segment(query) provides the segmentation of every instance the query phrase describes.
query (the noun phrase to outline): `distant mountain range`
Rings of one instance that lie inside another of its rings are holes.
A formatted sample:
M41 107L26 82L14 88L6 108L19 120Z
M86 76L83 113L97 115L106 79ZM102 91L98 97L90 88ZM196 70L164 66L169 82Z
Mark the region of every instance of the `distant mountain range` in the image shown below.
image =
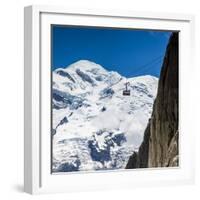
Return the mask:
M153 103L157 92L158 78L151 76L142 76L130 78L123 77L119 73L112 71L108 71L100 65L90 61L85 60L81 60L63 68L59 68L53 71L52 94L53 122L52 126L53 142L53 164L52 168L53 172L65 172L110 169L118 169L125 168L129 158L139 147L143 139L144 131L147 125L152 112ZM123 96L122 93L125 88L125 84L128 80L130 84L129 88L131 92L131 96Z

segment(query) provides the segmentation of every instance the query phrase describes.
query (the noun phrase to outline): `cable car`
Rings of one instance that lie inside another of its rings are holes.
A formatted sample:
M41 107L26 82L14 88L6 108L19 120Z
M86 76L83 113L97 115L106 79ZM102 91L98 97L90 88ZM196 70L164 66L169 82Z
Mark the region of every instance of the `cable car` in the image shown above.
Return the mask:
M130 84L131 83L127 82L125 84L125 90L123 90L123 96L130 96L130 90L128 90L128 86L130 86Z

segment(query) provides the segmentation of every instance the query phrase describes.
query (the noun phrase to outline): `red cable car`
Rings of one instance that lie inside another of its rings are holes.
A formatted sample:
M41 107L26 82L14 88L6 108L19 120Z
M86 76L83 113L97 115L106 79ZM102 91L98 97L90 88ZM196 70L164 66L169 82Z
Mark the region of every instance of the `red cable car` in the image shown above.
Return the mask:
M125 90L123 90L123 95L126 96L130 96L130 90L128 90L128 86L130 86L130 84L131 83L127 82L125 84Z

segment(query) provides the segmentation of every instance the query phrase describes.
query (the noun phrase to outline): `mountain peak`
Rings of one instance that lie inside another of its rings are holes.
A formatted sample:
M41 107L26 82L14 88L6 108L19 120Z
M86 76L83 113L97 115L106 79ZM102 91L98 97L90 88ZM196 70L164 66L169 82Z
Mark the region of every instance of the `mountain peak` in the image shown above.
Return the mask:
M81 64L85 65L89 64L93 64L97 65L98 64L94 62L86 59L81 59L83 60L79 60L71 64L72 66L73 64L80 65L78 64L83 65Z
M95 70L93 69L100 70L106 72L108 71L105 69L100 65L92 61L86 60L80 60L78 61L77 61L73 63L68 66L67 65L67 69L76 69L74 70L78 69L86 71Z

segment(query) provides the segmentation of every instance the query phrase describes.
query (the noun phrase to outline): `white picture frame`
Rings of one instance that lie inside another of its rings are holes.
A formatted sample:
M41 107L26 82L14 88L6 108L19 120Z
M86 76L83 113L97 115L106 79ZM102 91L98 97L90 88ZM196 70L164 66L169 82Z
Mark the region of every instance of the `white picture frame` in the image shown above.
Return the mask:
M191 15L164 13L138 12L128 11L94 10L74 9L52 6L30 6L25 8L25 19L24 23L25 27L24 63L25 87L24 85L25 98L24 155L24 186L25 192L33 194L62 192L81 191L100 189L105 189L132 188L140 186L172 185L177 184L193 183L194 179L194 136L190 129L189 123L192 116L190 109L191 98L186 91L190 91L191 83L187 76L192 73L193 67L194 31L194 17ZM180 131L180 167L174 168L166 168L126 170L100 172L59 174L52 175L50 169L50 147L51 143L50 136L50 58L50 24L82 25L116 27L137 28L165 30L176 30L180 31L180 53L179 57L180 69Z

